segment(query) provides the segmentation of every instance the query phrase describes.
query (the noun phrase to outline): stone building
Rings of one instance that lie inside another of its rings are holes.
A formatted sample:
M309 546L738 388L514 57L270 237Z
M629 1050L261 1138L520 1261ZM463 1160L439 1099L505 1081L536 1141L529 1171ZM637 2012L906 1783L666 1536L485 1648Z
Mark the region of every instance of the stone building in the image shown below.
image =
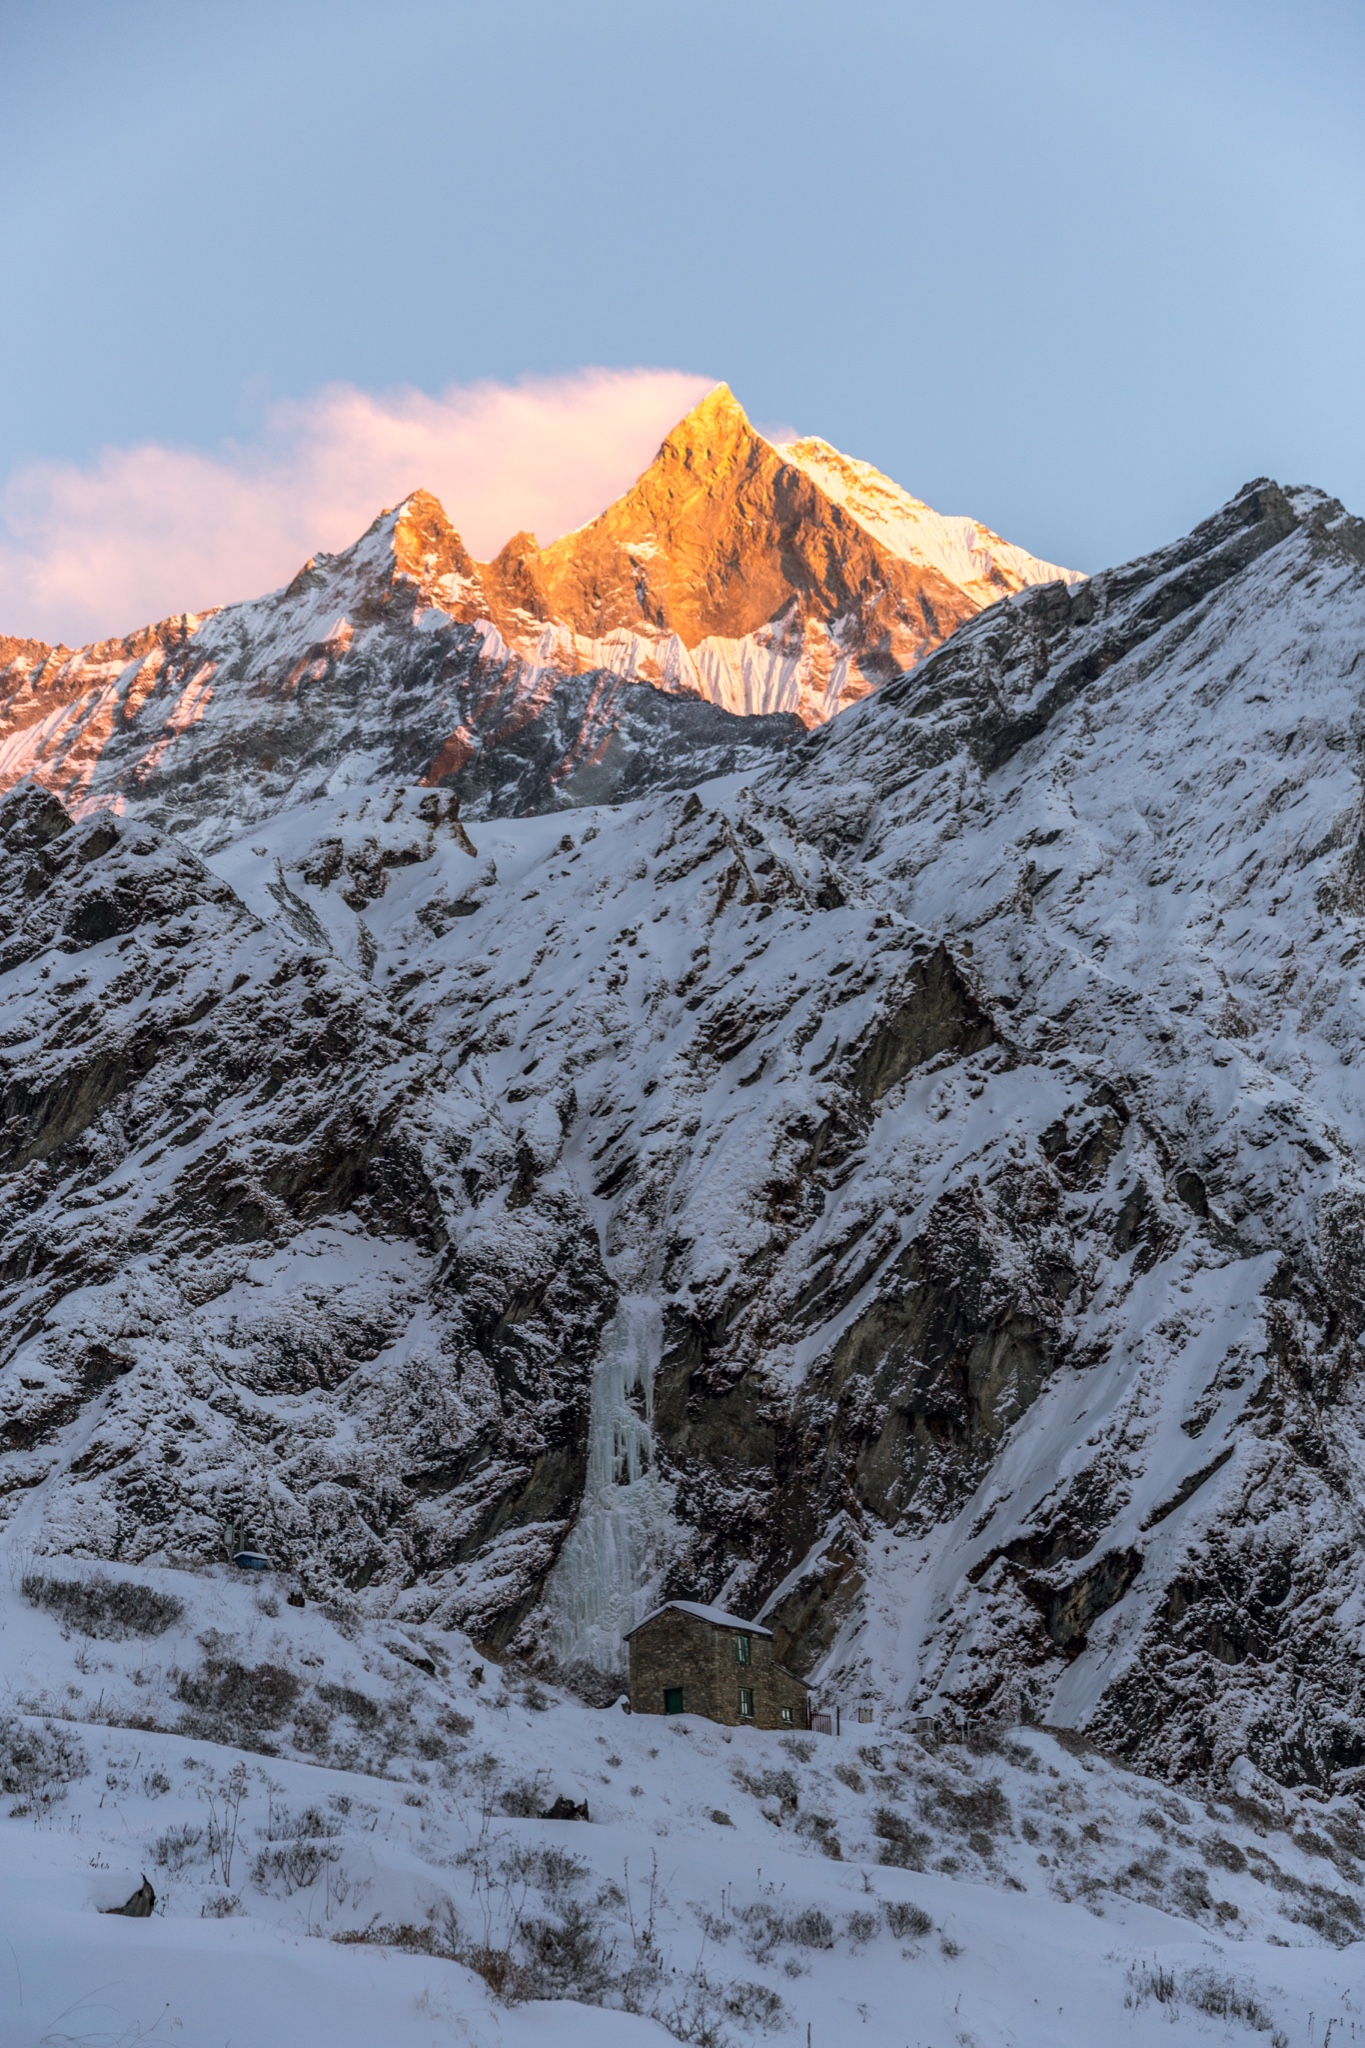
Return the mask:
M753 1726L765 1729L806 1728L808 1720L807 1686L774 1659L771 1631L724 1610L687 1601L670 1601L649 1615L628 1634L632 1711L643 1713L695 1713L730 1726Z

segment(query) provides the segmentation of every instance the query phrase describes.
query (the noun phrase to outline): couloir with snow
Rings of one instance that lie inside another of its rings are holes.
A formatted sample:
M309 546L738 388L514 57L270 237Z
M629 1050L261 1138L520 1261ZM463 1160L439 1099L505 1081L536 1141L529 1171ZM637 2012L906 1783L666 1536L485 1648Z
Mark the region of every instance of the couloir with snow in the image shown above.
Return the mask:
M1242 2039L1343 2044L1365 2025L1358 1956L1365 1931L1365 1095L1358 1077L1365 942L1365 525L1319 491L1258 480L1165 550L1087 579L925 505L819 440L770 446L722 386L679 425L633 490L585 529L479 563L420 490L274 595L78 650L0 640L0 1210L2 1277L0 1879L15 1962L0 1999L9 2039L337 2044L781 2043L906 2048ZM757 1623L839 1732L782 1734L624 1708L625 1636L673 1598ZM111 1913L148 1880L150 1917Z

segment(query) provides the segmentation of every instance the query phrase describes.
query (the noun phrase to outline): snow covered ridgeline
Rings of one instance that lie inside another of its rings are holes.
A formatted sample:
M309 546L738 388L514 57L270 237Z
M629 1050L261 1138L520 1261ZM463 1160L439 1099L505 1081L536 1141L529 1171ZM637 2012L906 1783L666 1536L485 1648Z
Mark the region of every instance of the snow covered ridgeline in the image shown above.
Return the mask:
M0 1897L19 1967L0 1975L6 2048L87 2036L215 2039L288 2039L307 2048L434 2048L453 2033L478 2048L681 2040L716 2048L845 2041L1092 2046L1097 2026L1117 2041L1160 2044L1178 2017L1184 2039L1306 2040L1309 2013L1350 2024L1359 1973L1331 1951L1362 1925L1362 1832L1351 1802L1285 1796L1263 1782L1209 1803L1128 1774L1082 1744L1023 1729L955 1743L882 1728L874 1742L788 1739L586 1708L514 1665L493 1665L456 1633L367 1622L355 1607L291 1609L272 1587L226 1573L101 1573L74 1563L39 1570L12 1552L0 1599L6 1670L26 1675L0 1726ZM158 1896L150 1922L104 1917L147 1873ZM590 1804L589 1824L539 1820L558 1794Z
M638 484L597 520L541 550L529 534L517 534L492 563L475 563L434 497L418 489L339 555L310 558L285 589L208 614L173 618L123 638L74 651L0 637L0 790L31 774L78 806L109 804L173 826L199 848L218 845L275 811L357 779L445 782L456 787L470 814L514 814L625 799L727 773L756 774L807 725L828 717L940 643L956 624L1013 590L1070 573L1035 559L971 520L944 520L871 469L813 441L780 452L755 433L729 391L719 386L673 431Z

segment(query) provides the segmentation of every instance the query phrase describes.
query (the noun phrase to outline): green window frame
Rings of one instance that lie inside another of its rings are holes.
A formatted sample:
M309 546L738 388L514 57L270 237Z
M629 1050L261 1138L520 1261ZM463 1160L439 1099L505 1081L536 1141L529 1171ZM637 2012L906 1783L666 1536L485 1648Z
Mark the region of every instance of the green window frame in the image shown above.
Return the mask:
M780 1711L780 1717L781 1721L784 1726L789 1726L793 1725L793 1709L789 1706L783 1706Z
M746 1635L739 1635L734 1638L736 1661L742 1665L749 1665L752 1660L751 1638Z
M754 1719L754 1693L752 1688L742 1687L739 1690L739 1714L741 1719Z
M664 1689L664 1711L666 1715L685 1712L684 1699L684 1689L680 1687L670 1687Z

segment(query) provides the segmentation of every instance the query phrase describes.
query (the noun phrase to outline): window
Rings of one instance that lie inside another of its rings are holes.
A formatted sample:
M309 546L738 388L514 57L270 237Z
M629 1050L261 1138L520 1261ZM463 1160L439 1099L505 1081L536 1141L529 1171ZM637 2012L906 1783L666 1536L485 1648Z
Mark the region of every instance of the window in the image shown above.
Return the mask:
M747 1636L735 1636L735 1651L736 1661L742 1665L749 1665L751 1661L751 1639Z
M739 1714L742 1719L752 1719L754 1715L754 1696L753 1689L741 1687L739 1691Z
M664 1710L666 1714L682 1713L684 1709L684 1692L682 1687L665 1688L664 1697Z
M858 1707L857 1714L857 1720L859 1724L871 1724L874 1719L874 1712L872 1707Z
M782 1725L787 1726L793 1726L793 1709L789 1706L785 1706L781 1709L780 1716Z

